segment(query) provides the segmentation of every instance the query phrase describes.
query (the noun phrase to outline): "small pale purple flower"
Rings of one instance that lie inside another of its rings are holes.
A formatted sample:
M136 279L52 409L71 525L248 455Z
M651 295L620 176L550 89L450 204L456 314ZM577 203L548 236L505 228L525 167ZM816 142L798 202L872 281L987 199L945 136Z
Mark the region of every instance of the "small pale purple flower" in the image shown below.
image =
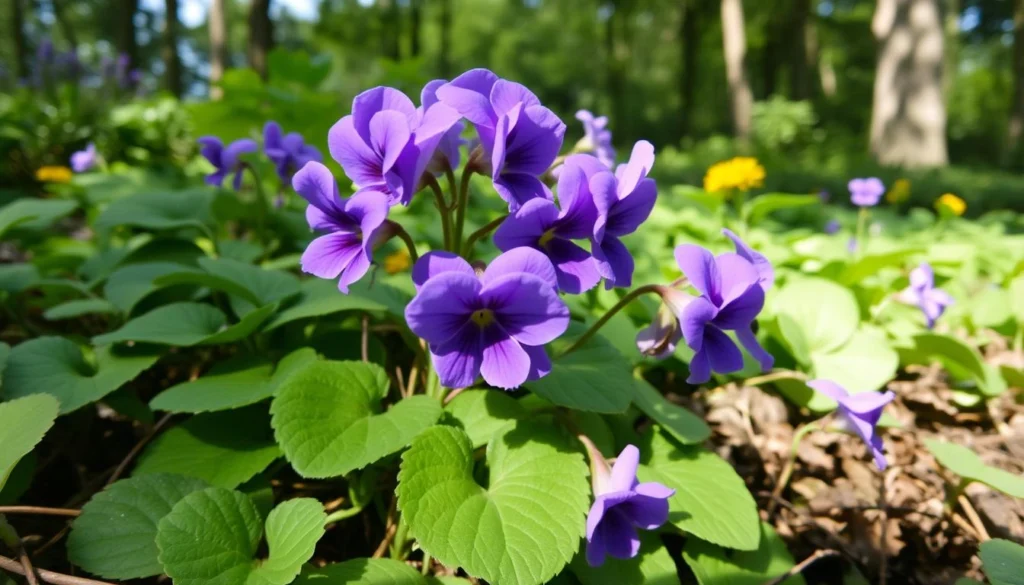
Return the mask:
M70 165L74 172L79 173L87 172L96 166L97 158L97 151L94 143L90 141L84 150L74 152L70 158Z
M870 207L876 205L885 191L885 187L882 181L876 177L868 178L856 178L849 181L848 186L851 196L851 200L854 205L861 207Z
M371 190L385 194L392 205L400 203L407 206L419 188L421 179L442 138L459 119L459 113L442 103L436 103L429 107L417 109L406 95L394 88L378 87L363 92L353 100L352 113L340 119L329 131L328 143L331 156L341 164L346 174L359 190Z
M587 561L590 566L599 566L603 564L607 555L620 559L634 558L639 553L640 541L637 530L655 530L666 522L669 516L669 500L676 491L656 482L639 483L636 477L640 455L638 448L628 444L616 459L609 473L604 462L594 466L594 491L596 498L587 516Z
M612 133L607 129L608 121L607 116L594 116L589 110L579 110L574 117L584 125L584 136L578 147L585 152L592 152L604 166L610 169L614 168L616 153L612 144Z
M653 209L658 194L654 180L647 177L654 162L654 149L650 142L640 141L635 144L628 163L618 166L614 175L606 170L589 177L589 189L593 195L597 213L597 220L593 226L592 252L597 262L599 272L605 279L606 289L631 286L634 262L629 251L619 238L632 233L647 219Z
M199 137L198 142L201 146L201 153L215 168L214 172L206 176L205 182L212 186L221 186L227 175L233 174L232 186L237 191L241 187L243 172L243 167L239 158L243 154L255 152L259 149L257 143L250 139L238 139L225 147L223 143L219 138L212 136Z
M493 239L496 246L503 251L523 246L534 248L544 253L553 263L557 276L559 289L570 294L578 294L590 289L600 281L601 275L592 254L571 240L589 238L597 218L597 212L587 179L605 170L595 157L580 154L568 157L558 178L560 210L553 201L541 198L531 199L505 220L495 233Z
M706 249L693 245L681 245L675 249L676 260L685 276L700 295L688 302L678 316L683 335L688 346L696 352L690 364L689 383L700 384L709 380L711 372L730 373L743 369L743 357L738 347L723 331L734 331L739 341L758 362L765 372L772 367L774 360L759 344L752 330L752 324L763 307L765 296L762 280L763 276L752 263L738 254L728 253L715 257Z
M752 264L757 272L759 277L759 283L766 292L769 289L773 286L775 277L773 268L769 260L762 254L758 252L745 243L739 236L727 228L723 228L722 233L731 240L734 245L737 254Z
M549 169L561 148L566 127L552 111L541 105L539 99L523 85L502 79L487 69L472 69L437 89L436 93L441 102L450 106L475 125L496 191L509 205L510 212L515 212L530 199L538 198L552 199L552 194L539 178Z
M841 229L841 225L839 221L835 219L831 219L825 224L823 232L830 235L837 233Z
M319 150L312 146L306 144L302 136L296 132L284 134L279 124L274 121L268 121L265 125L263 131L265 155L274 163L277 172L282 181L289 182L292 175L309 161L322 162L322 155Z
M461 137L465 126L461 119L442 135L435 152L428 165L427 170L435 174L442 174L447 169L456 170L460 164L461 154L460 149L469 142ZM437 95L437 90L448 82L440 79L431 81L425 85L421 93L421 110L428 108L439 102Z
M687 305L696 297L675 289L665 287L660 291L663 301L650 325L638 331L636 338L636 345L641 354L656 359L665 359L673 354L682 336L679 319Z
M948 293L934 286L934 273L932 267L927 263L923 263L910 272L910 285L899 294L899 298L902 302L918 306L924 315L929 329L933 328L936 321L954 301Z
M387 237L386 219L389 207L386 199L373 190L360 190L346 200L340 197L335 179L327 167L316 161L308 163L293 176L292 185L296 192L310 203L305 213L310 229L327 233L313 240L301 256L301 266L303 271L325 279L338 279L338 289L347 295L349 286L364 276L370 266L374 247Z
M839 421L844 428L857 434L870 448L876 464L880 470L884 470L887 465L883 450L883 441L876 431L876 427L885 406L894 400L895 395L892 391L880 392L864 392L851 395L848 391L831 380L811 380L807 385L837 402Z
M468 262L448 252L430 252L419 259L413 269L413 279L418 288L417 294L406 308L405 316L411 330L429 343L434 366L444 387L455 388L472 386L480 374L489 385L504 389L516 388L528 380L538 379L551 371L551 362L543 346L565 332L569 323L569 310L557 293L555 269L544 255L532 248L516 248L503 253L478 276Z

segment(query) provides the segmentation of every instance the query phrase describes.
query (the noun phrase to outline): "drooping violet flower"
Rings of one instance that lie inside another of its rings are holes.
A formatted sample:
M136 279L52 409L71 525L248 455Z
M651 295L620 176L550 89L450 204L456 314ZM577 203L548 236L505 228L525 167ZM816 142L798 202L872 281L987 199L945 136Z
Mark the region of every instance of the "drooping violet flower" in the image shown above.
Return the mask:
M549 169L561 148L566 127L552 111L541 105L539 99L523 85L502 79L487 69L474 69L466 72L437 89L436 93L441 102L450 106L475 125L483 149L482 170L490 174L496 191L509 205L509 212L515 212L527 201L534 198L552 199L552 194L539 178Z
M638 331L635 341L638 349L643 355L657 359L664 359L672 355L682 337L682 332L679 320L686 306L696 297L670 287L663 287L660 291L663 301L650 325Z
M590 111L580 109L575 116L584 126L584 137L577 146L582 152L592 152L604 166L610 169L614 168L616 153L612 144L612 133L607 129L608 120L607 116L601 116L595 117Z
M370 266L374 247L384 241L389 235L385 222L389 208L387 200L372 190L360 190L347 199L342 199L339 195L336 181L327 167L316 161L308 163L293 176L292 185L296 192L310 203L306 211L307 222L312 230L328 233L313 240L301 256L301 266L303 271L325 279L338 279L338 289L347 295L349 286L364 276Z
M762 254L758 252L745 243L739 236L727 228L723 228L722 233L732 241L734 245L736 253L753 265L757 272L759 277L759 283L765 291L772 287L775 279L773 267L768 259Z
M353 100L352 113L340 119L329 131L328 144L331 156L341 164L346 174L359 190L371 190L385 194L392 205L400 203L407 206L419 188L421 179L443 136L460 118L455 110L440 103L418 110L407 96L395 89L387 87L376 87L360 94Z
M264 151L267 156L275 165L276 170L282 181L289 182L292 175L309 161L322 162L322 154L314 146L305 144L303 137L297 132L284 134L279 124L274 121L268 121L263 128Z
M84 150L74 152L70 158L70 165L74 172L79 173L84 173L94 168L97 162L97 151L94 143L90 141Z
M587 561L590 566L599 566L603 564L607 555L620 559L629 559L637 556L641 545L637 530L655 530L669 519L669 499L676 491L656 482L639 483L636 477L640 456L638 448L628 444L616 459L610 471L598 452L591 454L595 500L587 516Z
M827 234L832 235L836 233L841 229L841 225L839 221L835 219L831 219L825 224L823 232Z
M531 248L514 248L498 257L478 276L469 263L451 253L431 252L420 258L413 269L413 279L419 290L406 309L405 316L411 330L429 343L433 363L443 385L450 388L469 387L480 374L489 385L504 389L514 389L529 380L539 379L551 371L551 362L543 346L566 331L569 321L569 310L557 293L555 271L549 260L541 253Z
M570 294L578 294L590 289L600 281L601 275L592 254L571 240L589 238L597 217L597 211L589 186L588 178L604 171L603 165L594 157L580 154L568 157L558 177L559 208L553 201L540 198L531 199L502 223L493 236L494 245L504 251L523 246L534 248L545 254L554 266L560 290Z
M240 189L242 180L243 168L239 159L240 155L257 151L258 147L255 141L248 139L238 139L225 147L222 141L218 137L210 136L199 137L198 142L201 146L201 154L215 167L215 171L205 177L205 181L208 185L220 187L226 176L233 173L232 186L236 191Z
M435 152L428 165L427 170L435 174L442 174L448 169L454 170L459 167L461 156L460 148L469 142L461 137L465 124L460 120L442 135ZM421 105L420 110L424 110L438 103L437 90L448 81L439 79L428 82L421 92Z
M929 329L933 328L936 321L954 301L948 293L934 286L934 273L932 267L927 263L923 263L910 272L910 285L898 294L899 301L917 306L924 315Z
M864 392L851 395L848 391L831 380L810 380L807 385L839 403L837 411L841 425L860 436L870 449L878 468L883 471L887 465L883 450L883 443L875 428L885 406L894 400L895 394L891 391L881 392Z
M856 178L849 181L848 186L851 196L851 200L854 205L861 207L870 207L876 205L885 191L885 187L882 181L876 177L868 178Z
M675 249L676 260L684 274L700 295L689 302L678 316L683 336L688 346L696 352L690 364L689 383L700 384L709 380L711 372L730 373L743 369L742 353L724 331L734 331L739 341L767 372L775 361L759 344L752 330L752 324L763 307L765 297L760 274L753 264L738 254L728 253L715 257L706 249L693 245L681 245Z
M589 178L589 185L597 211L597 220L593 226L592 251L601 275L605 280L606 289L631 286L634 262L629 251L619 238L632 233L647 219L653 209L657 195L655 180L646 178L654 162L654 149L650 142L640 141L635 144L628 163L619 166L614 175L606 170Z

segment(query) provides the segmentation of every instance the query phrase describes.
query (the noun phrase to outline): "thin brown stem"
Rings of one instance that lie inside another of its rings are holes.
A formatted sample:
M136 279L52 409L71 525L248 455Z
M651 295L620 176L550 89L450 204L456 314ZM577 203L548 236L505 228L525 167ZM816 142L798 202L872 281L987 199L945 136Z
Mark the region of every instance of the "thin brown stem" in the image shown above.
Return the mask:
M401 398L406 398L406 386L405 382L403 378L402 371L400 366L395 366L395 375L399 392Z
M468 257L477 241L478 241L489 234L508 218L508 213L493 220L481 228L472 233L467 240L465 245L462 250L462 254L464 257Z
M408 232L399 224L390 220L388 220L389 225L394 231L395 236L402 240L408 250L412 264L415 264L418 259L418 254L416 250L415 244Z
M368 350L369 328L369 315L363 314L361 321L361 358L363 362L369 362Z
M76 509L62 508L53 508L33 506L0 506L0 514L27 514L55 516L76 517L80 515L81 511Z
M558 357L564 356L579 348L592 338L612 317L636 298L646 293L656 293L660 294L663 285L652 284L639 287L628 293L615 305L603 315L581 336L568 348L562 352Z
M132 449L121 462L108 479L105 485L109 486L118 480L130 464L141 451L172 419L173 414L167 414L156 423L153 427Z
M55 585L112 585L111 583L72 576L36 568L36 572L43 581ZM30 571L26 571L22 564L12 559L0 555L0 568L9 572L24 576L28 579Z
M814 563L821 559L841 555L838 551L830 549L823 549L815 552L811 555L782 575L766 582L762 585L778 585L791 578L801 573Z
M446 405L452 401L457 396L469 388L467 386L462 388L458 388L453 390L445 396L444 401L443 399L443 404Z
M982 542L990 540L991 538L980 517L968 498L963 494L958 496L958 501L965 514Z
M394 497L389 507L386 521L385 536L373 554L372 558L378 559L383 557L395 536L397 531L397 523L395 519L395 515L397 511L397 501Z

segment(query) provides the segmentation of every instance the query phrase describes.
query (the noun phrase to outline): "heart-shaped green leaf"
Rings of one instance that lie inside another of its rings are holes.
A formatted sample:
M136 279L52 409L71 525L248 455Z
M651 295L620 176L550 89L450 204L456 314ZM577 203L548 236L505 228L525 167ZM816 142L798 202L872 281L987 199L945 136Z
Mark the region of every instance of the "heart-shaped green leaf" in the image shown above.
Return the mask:
M210 207L213 194L211 190L204 188L170 192L145 192L111 202L96 220L96 228L107 229L119 226L128 226L154 230L168 230L189 227L202 228L211 222Z
M683 558L693 571L700 585L761 585L783 575L793 567L794 561L785 544L768 524L760 523L757 550L730 552L716 545L694 538L688 540L683 550ZM781 585L804 585L803 576L797 575L783 581Z
M1005 389L1005 385L991 376L999 377L984 362L978 350L953 336L933 333L925 333L914 336L914 348L903 352L903 361L909 363L922 363L926 364L932 360L940 361L955 378L972 380L985 395L994 396L1001 394Z
M75 318L90 314L111 314L117 312L117 308L104 299L94 298L78 299L65 302L51 307L42 314L47 320L54 321Z
M933 454L940 464L967 481L978 481L1007 494L1019 498L1024 498L1024 478L996 467L985 464L975 452L963 445L931 439L926 439L925 444L929 451Z
M757 224L766 216L773 212L783 210L821 204L821 199L816 195L806 195L779 193L768 193L757 196L744 205L744 214L750 224Z
M579 547L584 531L584 516L590 501L586 466L581 455L574 452L555 426L520 421L492 438L487 450L489 477L486 490L475 482L473 448L469 437L457 427L435 426L420 434L402 458L398 488L399 506L412 534L425 551L449 567L461 566L471 575L497 585L535 585L548 581L570 561Z
M336 282L319 279L306 280L301 284L299 296L275 316L266 326L268 331L295 321L308 318L321 317L340 312L357 310L388 315L404 319L404 309L411 297L402 291L383 282L370 282L368 278L351 286L349 294L339 294Z
M312 557L315 546L324 533L325 514L319 501L308 498L296 499L280 504L268 516L265 528L269 557L261 562L255 559L263 530L261 518L251 499L242 493L221 488L209 488L184 496L159 523L156 541L159 551L159 560L176 585L288 585L299 573L302 565Z
M162 276L187 270L196 270L196 268L172 262L149 262L124 266L111 273L104 286L104 297L112 304L125 313L130 313L135 306L149 295L161 289L155 282Z
M53 397L45 394L37 394L0 404L0 489L2 489L16 464L36 446L53 424L58 414L58 403Z
M815 378L829 379L852 392L873 391L881 388L895 376L899 363L899 355L892 348L883 334L872 329L862 329L855 332L842 347L826 352L812 352L811 361Z
M89 572L110 579L135 579L163 574L163 568L159 561L156 540L158 522L169 513L175 504L188 494L210 487L201 480L180 475L152 474L118 481L95 496L83 507L81 516L74 521L67 545L69 561Z
M474 448L487 444L493 434L514 420L524 418L528 412L517 400L500 391L482 390L472 390L459 393L445 408L445 412L455 419L470 438Z
M856 299L851 291L831 281L815 278L802 278L788 283L775 295L774 307L776 314L787 315L802 332L809 352L828 352L842 346L853 336L860 320L859 310Z
M239 323L229 326L223 313L211 305L189 302L180 302L165 305L129 321L117 330L94 338L94 343L101 345L127 342L148 343L177 346L212 345L237 341L253 333L275 310L274 305L268 305L246 315Z
M269 270L250 264L229 259L199 258L199 264L202 270L185 269L158 277L153 283L158 286L168 286L178 284L192 284L226 292L230 295L232 308L239 315L244 315L260 307L274 302L281 301L298 293L300 289L298 279L283 271Z
M436 399L421 395L400 400L386 412L381 412L380 402L387 395L389 384L388 377L382 368L372 363L325 361L310 364L290 376L280 387L271 409L275 434L289 461L301 476L313 478L336 477L366 466L407 446L417 434L438 420L443 409Z
M993 585L1024 585L1024 546L1005 539L992 539L981 544L979 556L982 560L984 572Z
M305 571L299 576L294 585L428 585L427 578L405 563L390 559L368 559L362 558L329 565L322 568Z
M0 236L15 228L30 230L44 230L56 221L74 211L79 206L75 201L54 199L22 198L0 208Z
M156 362L159 356L143 348L117 348L109 346L95 348L94 365L87 362L80 348L72 341L59 337L41 337L17 345L11 350L3 382L3 393L8 399L43 393L52 395L60 401L61 414L66 414L102 398L136 377L140 373Z
M659 424L674 437L683 444L690 444L701 443L710 436L711 429L701 418L689 410L668 401L665 397L646 381L642 379L637 379L634 384L634 390L633 403L645 414Z

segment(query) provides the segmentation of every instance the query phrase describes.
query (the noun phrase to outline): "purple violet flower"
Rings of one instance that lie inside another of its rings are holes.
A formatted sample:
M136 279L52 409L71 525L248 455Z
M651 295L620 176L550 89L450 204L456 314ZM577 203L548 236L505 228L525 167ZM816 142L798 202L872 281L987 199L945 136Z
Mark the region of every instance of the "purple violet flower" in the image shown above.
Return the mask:
M499 256L478 276L468 262L448 252L430 252L419 259L413 269L413 279L419 290L406 309L405 316L411 330L429 343L434 366L444 387L457 388L472 386L480 374L489 385L504 389L514 389L529 380L539 379L551 371L551 362L543 346L564 333L569 323L569 310L557 293L555 271L549 260L537 250L523 247L510 250Z
M767 258L742 241L739 236L727 228L723 228L722 233L731 240L734 245L736 254L742 257L753 265L758 274L758 281L762 288L766 291L772 287L775 279L773 266Z
M691 385L709 381L711 372L730 373L743 369L743 358L739 348L723 331L734 331L739 341L767 372L775 361L759 344L752 330L752 324L763 307L765 296L761 275L752 263L738 254L728 253L716 257L707 250L696 245L681 245L675 249L676 260L685 276L700 295L688 302L678 316L683 336L691 349L696 352L690 364L690 375L687 380Z
M357 192L347 199L343 199L339 196L337 184L329 169L321 163L313 161L308 163L293 176L292 185L296 192L310 203L305 213L310 229L328 233L313 240L301 256L301 266L303 271L325 279L338 279L338 289L347 295L349 286L359 280L369 269L374 247L388 237L385 221L389 210L388 201L373 190L365 189Z
M283 182L289 182L292 175L309 161L322 162L322 155L318 149L305 143L301 134L294 132L284 134L279 124L274 121L268 121L265 125L263 131L265 155L275 164L276 171Z
M839 422L844 428L857 434L870 448L876 464L880 470L884 470L887 465L883 450L883 442L875 429L885 406L894 400L895 394L891 391L881 392L867 392L852 394L834 382L822 379L809 381L807 385L837 402Z
M883 183L879 178L873 177L869 178L856 178L849 181L848 186L851 196L851 200L854 205L861 207L868 207L875 206L885 192L885 187Z
M552 194L539 178L548 170L561 149L566 126L552 111L541 105L539 99L523 85L502 79L487 69L472 69L437 89L436 93L441 102L450 106L475 125L484 153L484 161L489 161L489 170L495 190L509 205L509 212L515 212L531 198L553 199Z
M607 464L601 461L594 465L594 491L596 498L587 516L587 561L590 566L599 566L603 564L607 555L620 559L631 559L639 553L640 541L637 530L655 530L669 519L669 499L676 491L656 482L639 483L636 477L640 455L638 448L628 444L616 459L609 474Z
M199 137L198 142L201 146L201 153L215 168L214 172L206 176L205 181L208 185L220 187L226 176L233 173L232 187L237 191L241 188L243 169L239 159L240 155L257 151L258 147L255 141L248 139L238 139L225 147L223 143L218 137L210 136Z
M656 182L646 177L654 163L654 149L650 142L640 141L635 144L628 163L618 166L614 175L608 171L601 172L589 177L588 188L593 195L597 213L597 220L593 227L592 252L600 273L605 279L606 289L631 286L634 262L629 251L619 238L632 233L647 219L653 209L657 195Z
M442 135L433 157L428 164L427 170L435 174L443 174L447 168L453 170L458 168L461 160L460 148L469 142L461 137L465 124L460 120ZM439 102L437 95L437 89L449 82L440 79L431 81L425 85L421 93L421 110L428 108Z
M610 169L614 168L616 153L612 144L612 133L607 129L608 120L607 116L595 117L590 111L580 109L575 116L584 126L584 136L578 147L585 152L592 152L604 166Z
M95 167L97 160L97 151L94 143L90 141L84 150L74 152L70 158L70 165L74 172L79 173L83 173L88 171Z
M417 109L409 98L395 88L377 87L359 94L353 101L352 113L340 119L329 131L328 143L331 156L341 164L346 174L359 190L373 190L387 195L390 203L408 205L414 195L419 189L421 179L443 136L459 120L459 113L440 102L429 107Z
M523 245L543 252L554 265L559 289L570 294L579 294L594 287L602 278L592 254L571 240L589 238L597 218L597 212L587 179L601 172L607 172L599 161L592 156L579 154L567 158L558 179L559 207L552 201L540 198L531 199L502 223L493 236L494 244L503 252Z
M927 263L923 263L910 272L910 283L908 287L899 293L899 298L902 302L918 306L924 315L929 329L933 328L936 321L954 301L948 293L934 286L934 273L932 267Z
M837 233L841 229L841 225L839 221L835 219L831 219L825 224L823 232L830 235Z

